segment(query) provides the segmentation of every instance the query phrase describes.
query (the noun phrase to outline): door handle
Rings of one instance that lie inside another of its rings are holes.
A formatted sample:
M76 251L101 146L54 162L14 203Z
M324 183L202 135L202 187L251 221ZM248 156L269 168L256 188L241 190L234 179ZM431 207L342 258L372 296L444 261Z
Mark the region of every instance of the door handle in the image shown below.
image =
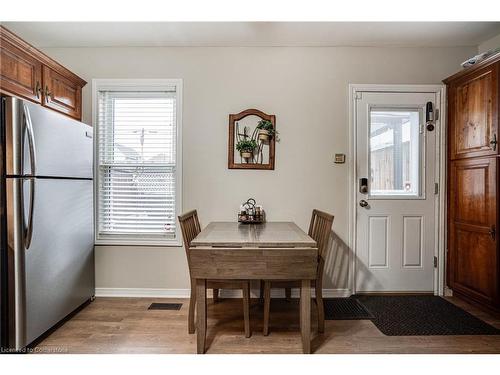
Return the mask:
M489 229L489 233L493 241L495 241L496 237L496 231L495 226L491 226L490 231Z
M26 227L24 235L24 242L26 251L30 246L32 238L33 226L34 203L35 197L35 180L34 176L36 175L36 153L34 136L33 127L29 111L26 105L24 103L23 107L23 111L25 124L28 137L28 142L31 168L30 172L31 178L29 178L30 186L30 196L28 214L28 218Z
M36 83L35 92L37 99L41 98L40 97L41 89L40 83L38 80Z
M360 206L364 208L368 207L369 205L369 203L365 200L360 200L359 203Z
M498 142L497 141L497 137L495 133L493 136L493 138L490 142L491 147L492 145L492 150L495 151L496 151L496 147Z
M26 227L24 235L24 242L25 250L29 249L32 240L33 228L34 200L35 202L35 177L29 178L30 186L30 196L28 214L28 218Z
M31 176L36 176L36 151L35 144L33 127L29 111L25 103L23 106L24 119L27 132L28 136L28 142L30 157L31 170L30 172Z
M51 93L47 85L46 84L45 93L45 97L47 104L51 99Z

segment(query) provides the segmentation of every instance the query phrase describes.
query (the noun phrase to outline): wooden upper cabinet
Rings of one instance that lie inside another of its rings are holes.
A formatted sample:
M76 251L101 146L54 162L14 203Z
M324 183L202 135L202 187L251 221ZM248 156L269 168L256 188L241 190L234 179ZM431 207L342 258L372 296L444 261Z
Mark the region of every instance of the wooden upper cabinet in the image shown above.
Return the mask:
M81 120L82 112L82 87L86 85L85 81L5 28L0 25L0 60L1 64L0 81L0 92L16 96L36 102L48 108L52 109L76 119Z
M80 119L81 117L81 103L82 87L53 70L45 66L43 68L43 85L44 101L43 105L50 108L68 115L75 118Z
M450 155L451 159L456 159L481 156L489 156L498 154L498 99L498 62L488 67L476 71L456 81L449 85L449 103Z
M21 97L32 100L36 102L41 103L42 98L41 94L42 74L42 64L37 60L25 52L4 40L0 40L0 61L1 65L0 74L0 87L7 91L15 93Z

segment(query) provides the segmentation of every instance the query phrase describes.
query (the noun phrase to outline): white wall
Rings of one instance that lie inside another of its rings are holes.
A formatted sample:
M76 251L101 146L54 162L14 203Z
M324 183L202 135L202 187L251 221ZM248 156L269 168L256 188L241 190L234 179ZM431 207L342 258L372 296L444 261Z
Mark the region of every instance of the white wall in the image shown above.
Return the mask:
M486 52L493 49L500 48L500 34L498 35L485 41L478 46L478 52L481 53Z
M269 220L293 220L306 230L313 207L334 213L335 242L327 262L325 288L346 288L348 277L347 246L348 222L348 164L337 165L332 162L334 153L348 153L348 83L421 84L435 84L460 69L460 63L477 52L476 48L366 48L213 48L191 47L186 48L49 48L44 51L90 82L83 92L84 121L91 124L91 79L96 78L180 78L184 79L183 118L183 153L184 167L183 210L198 208L202 226L213 220L236 220L235 213L241 202L252 196L265 206ZM96 280L98 288L156 288L181 289L189 287L187 264L183 248L146 248L101 246L96 249ZM248 108L256 108L275 115L281 140L276 149L276 169L272 171L227 170L228 115Z

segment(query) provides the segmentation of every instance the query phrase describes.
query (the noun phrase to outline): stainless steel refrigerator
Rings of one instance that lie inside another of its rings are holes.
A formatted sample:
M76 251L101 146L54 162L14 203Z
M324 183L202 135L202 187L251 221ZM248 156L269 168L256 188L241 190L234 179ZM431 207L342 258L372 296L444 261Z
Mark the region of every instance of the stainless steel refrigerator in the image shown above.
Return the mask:
M91 127L30 102L6 96L1 96L1 183L0 200L1 228L0 277L1 347L3 352L11 350L22 350L75 310L94 296L95 287L94 282L93 187L92 175L93 144Z

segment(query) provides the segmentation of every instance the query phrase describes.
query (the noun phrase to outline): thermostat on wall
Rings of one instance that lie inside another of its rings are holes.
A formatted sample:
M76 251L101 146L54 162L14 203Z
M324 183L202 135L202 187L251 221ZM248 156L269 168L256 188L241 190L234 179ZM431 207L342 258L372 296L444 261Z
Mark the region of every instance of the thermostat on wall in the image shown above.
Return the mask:
M345 163L345 154L335 154L335 156L334 163L338 164L342 164Z

